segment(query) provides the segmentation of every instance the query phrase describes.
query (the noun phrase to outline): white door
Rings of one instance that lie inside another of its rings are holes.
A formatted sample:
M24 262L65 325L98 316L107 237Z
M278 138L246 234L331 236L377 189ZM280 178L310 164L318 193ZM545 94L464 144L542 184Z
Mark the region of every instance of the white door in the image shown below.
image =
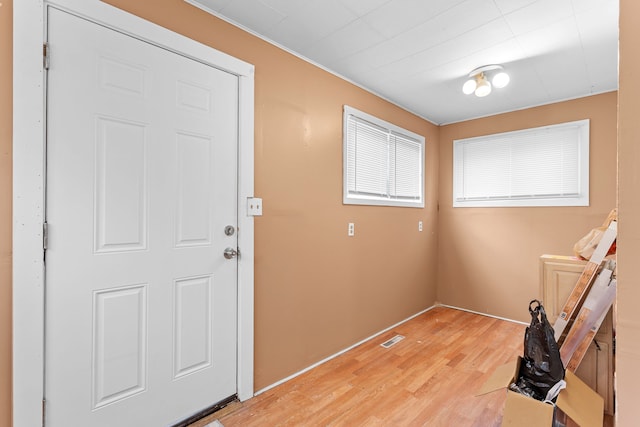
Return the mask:
M47 95L47 196L48 248L46 252L45 413L47 427L102 426L168 426L236 393L237 258L225 259L224 249L237 247L235 230L237 222L237 165L238 77L56 9L49 9L48 34L51 55Z

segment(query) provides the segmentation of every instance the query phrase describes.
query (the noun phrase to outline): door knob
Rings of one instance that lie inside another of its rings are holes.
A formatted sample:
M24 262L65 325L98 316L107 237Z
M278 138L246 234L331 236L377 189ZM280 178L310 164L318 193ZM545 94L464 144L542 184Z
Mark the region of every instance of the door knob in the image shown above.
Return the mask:
M236 250L230 247L227 247L224 251L224 257L227 259L232 259L238 256L239 254L240 253Z

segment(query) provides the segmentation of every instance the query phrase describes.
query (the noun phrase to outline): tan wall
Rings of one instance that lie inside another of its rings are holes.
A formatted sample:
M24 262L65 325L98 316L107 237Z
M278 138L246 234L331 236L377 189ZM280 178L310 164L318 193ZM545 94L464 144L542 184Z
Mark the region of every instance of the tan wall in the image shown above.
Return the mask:
M263 198L263 217L256 218L255 307L255 389L263 388L433 304L435 300L436 215L438 128L330 74L179 0L146 1L110 0L110 3L256 65L255 118L255 195ZM427 141L427 209L349 206L342 206L342 104L347 104L425 136ZM347 237L347 222L355 222L356 237ZM417 226L419 220L425 221L425 231L419 234Z
M616 116L617 92L605 94L444 126L440 132L439 236L438 299L441 303L517 320L529 321L528 304L532 298L540 298L539 285L538 259L543 253L572 255L572 245L592 228L600 225L616 205ZM480 208L452 208L452 140L571 121L590 118L590 207Z
M11 426L11 368L12 290L11 286L12 250L12 126L12 0L1 0L0 5L0 426Z
M638 405L638 385L640 381L640 318L638 306L640 299L640 281L636 267L640 258L640 176L638 172L640 163L640 82L637 77L640 73L640 58L638 54L638 41L640 37L640 28L637 23L637 18L640 14L640 4L635 0L620 0L620 56L619 69L618 154L618 204L619 210L617 314L616 387L618 401L616 427L636 427L640 418L640 409Z

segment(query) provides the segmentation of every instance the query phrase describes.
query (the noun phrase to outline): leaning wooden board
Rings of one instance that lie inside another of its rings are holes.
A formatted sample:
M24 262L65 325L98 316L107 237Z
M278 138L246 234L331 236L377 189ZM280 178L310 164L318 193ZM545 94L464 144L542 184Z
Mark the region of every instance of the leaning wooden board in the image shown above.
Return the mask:
M554 325L554 335L556 340L560 345L561 337L569 323L577 313L580 303L586 296L591 285L596 277L601 264L616 239L617 233L617 220L611 220L598 245L585 267Z
M560 349L561 358L566 369L575 372L587 349L614 301L616 293L616 281L612 277L614 267L607 265L602 270L589 292ZM615 264L613 261L606 264Z
M587 352L589 346L594 339L599 329L605 318L608 311L608 307L596 322L591 328L579 346L566 364L565 368L572 372L576 372L577 368ZM617 283L616 279L612 279L610 286L612 289L612 300L609 306L609 308L615 299L616 287Z

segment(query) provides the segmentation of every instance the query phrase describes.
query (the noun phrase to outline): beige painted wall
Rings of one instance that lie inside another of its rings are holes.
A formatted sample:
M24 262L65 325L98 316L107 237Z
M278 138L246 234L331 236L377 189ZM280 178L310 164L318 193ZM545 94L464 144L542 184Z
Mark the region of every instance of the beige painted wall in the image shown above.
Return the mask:
M11 348L12 312L11 308L12 294L11 280L12 262L12 214L11 210L12 202L12 70L12 0L1 0L0 5L0 426L9 426L11 422Z
M640 73L640 57L638 53L638 41L640 37L640 28L637 23L637 19L640 14L640 4L635 0L620 0L620 59L619 68L618 177L619 234L618 240L617 351L616 356L617 372L616 376L617 406L617 427L636 427L640 418L640 409L638 405L638 386L640 382L640 312L638 308L640 300L640 282L636 268L640 256L640 177L639 173L640 157L640 82L637 77Z
M573 244L592 228L600 225L616 205L616 116L617 92L606 94L478 119L441 127L440 140L439 229L438 302L503 317L525 321L530 319L527 308L530 299L539 298L538 257L545 253L552 254L571 255ZM525 208L452 208L452 140L590 118L590 206L565 208L547 207Z
M437 141L438 128L330 74L179 0L146 1L108 0L113 4L255 65L255 195L263 198L263 217L256 218L255 275L255 387L261 389L433 304L435 300L436 243ZM342 107L345 103L425 136L427 141L427 205L425 209L351 206L342 206ZM347 222L355 222L356 237L347 237ZM426 230L419 234L417 226L419 219L425 222Z

